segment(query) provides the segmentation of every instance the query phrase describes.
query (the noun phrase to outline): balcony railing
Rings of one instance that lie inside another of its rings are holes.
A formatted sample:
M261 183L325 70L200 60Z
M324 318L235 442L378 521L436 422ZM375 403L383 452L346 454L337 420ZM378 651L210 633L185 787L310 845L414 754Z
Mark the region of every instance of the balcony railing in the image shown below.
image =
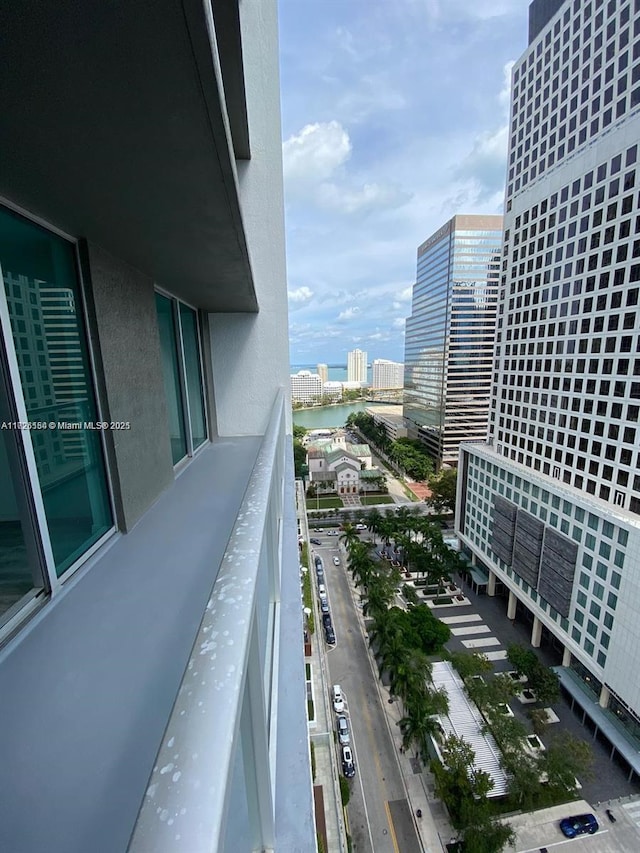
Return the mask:
M229 849L227 840L237 815L228 813L240 765L249 819L242 831L251 838L251 849L275 849L275 738L277 709L284 468L286 449L284 398L280 392L274 407L185 671L146 792L130 844L130 853L161 853L172 850L207 853Z

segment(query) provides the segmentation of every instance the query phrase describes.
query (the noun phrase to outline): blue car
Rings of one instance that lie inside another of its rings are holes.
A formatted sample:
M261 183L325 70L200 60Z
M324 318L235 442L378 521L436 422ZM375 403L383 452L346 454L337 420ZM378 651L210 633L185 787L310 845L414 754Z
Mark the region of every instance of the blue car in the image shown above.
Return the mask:
M594 834L598 831L599 827L596 817L591 813L568 817L560 821L560 829L567 838L572 838L582 834Z

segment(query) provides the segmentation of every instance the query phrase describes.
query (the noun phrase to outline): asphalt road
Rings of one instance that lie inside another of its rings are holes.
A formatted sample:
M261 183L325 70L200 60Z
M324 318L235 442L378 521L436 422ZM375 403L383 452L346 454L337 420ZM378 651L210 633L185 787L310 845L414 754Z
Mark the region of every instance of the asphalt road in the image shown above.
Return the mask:
M337 643L335 647L328 650L327 659L331 684L339 683L344 691L351 727L351 738L356 766L356 777L350 782L351 797L348 809L349 821L354 851L372 853L420 853L421 849L405 793L394 744L390 737L357 611L353 602L342 553L339 549L337 538L319 534L324 546L313 547L323 560L327 588ZM334 566L333 558L340 556L341 566Z

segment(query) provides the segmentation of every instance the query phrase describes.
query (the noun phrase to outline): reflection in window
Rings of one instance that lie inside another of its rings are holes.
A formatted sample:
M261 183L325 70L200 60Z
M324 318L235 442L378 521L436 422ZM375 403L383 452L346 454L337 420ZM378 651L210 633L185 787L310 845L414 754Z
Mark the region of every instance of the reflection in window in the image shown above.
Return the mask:
M156 304L160 337L162 365L169 421L169 430L173 463L180 461L187 453L182 392L178 362L177 337L176 321L172 300L156 292Z
M24 492L21 488L19 445L17 431L3 428L0 432L0 481L2 485L0 492L0 620L11 615L9 611L26 595L33 589L42 587L42 579L33 553L29 553L27 546L29 525L28 506ZM0 380L0 421L9 423L15 420L8 399L4 383Z
M194 449L200 446L206 439L206 427L202 389L202 381L200 355L198 338L197 317L196 312L184 304L180 304L180 319L182 331L185 373L192 442Z
M47 526L57 574L61 574L112 527L112 522L100 433L84 427L86 423L99 421L92 385L74 248L71 243L16 215L0 208L0 262L12 335L12 340L28 422L48 424L47 428L32 429L26 438L32 445Z

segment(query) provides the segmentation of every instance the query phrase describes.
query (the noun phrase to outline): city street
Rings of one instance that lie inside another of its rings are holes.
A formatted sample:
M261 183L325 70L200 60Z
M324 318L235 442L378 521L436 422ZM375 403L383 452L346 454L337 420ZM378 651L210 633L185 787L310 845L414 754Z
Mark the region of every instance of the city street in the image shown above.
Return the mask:
M338 540L321 534L322 547L316 546L313 550L322 557L337 644L327 654L330 683L341 684L347 704L357 776L350 782L351 795L348 811L353 850L376 853L420 853L422 848L415 829L414 819L406 797L395 746L390 736L385 712L381 705L377 680L372 671L367 646L353 600ZM340 556L340 567L333 564L333 556Z

